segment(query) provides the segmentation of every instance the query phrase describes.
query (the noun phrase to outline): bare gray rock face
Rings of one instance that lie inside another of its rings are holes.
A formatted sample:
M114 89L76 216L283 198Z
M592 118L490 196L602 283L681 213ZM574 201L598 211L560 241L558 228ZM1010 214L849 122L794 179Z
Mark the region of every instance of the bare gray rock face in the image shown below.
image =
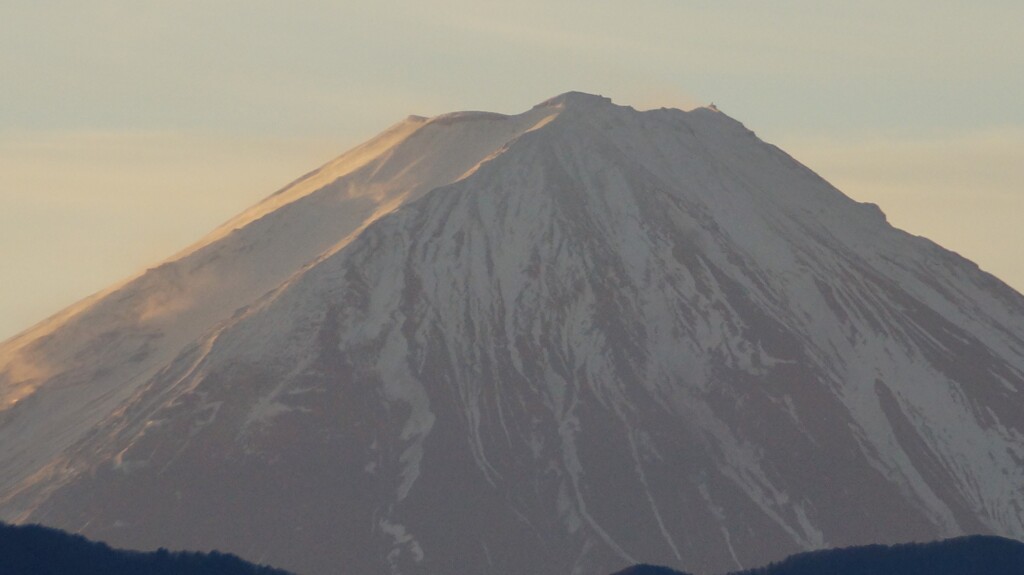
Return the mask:
M810 548L933 539L972 532L1024 538L1024 297L953 252L891 227L877 206L857 203L717 109L635 111L594 96L570 92L514 117L472 112L408 120L278 193L179 256L10 340L0 348L0 508L4 519L38 521L131 548L219 549L302 573L452 573L549 574L611 572L642 561L705 574L752 567Z

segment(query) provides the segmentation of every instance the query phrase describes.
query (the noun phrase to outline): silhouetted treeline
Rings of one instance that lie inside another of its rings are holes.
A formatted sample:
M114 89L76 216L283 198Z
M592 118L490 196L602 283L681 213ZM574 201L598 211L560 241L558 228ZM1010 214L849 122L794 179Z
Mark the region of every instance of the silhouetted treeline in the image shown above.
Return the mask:
M0 575L291 575L286 571L248 563L233 555L221 553L171 552L163 549L153 552L138 552L112 549L106 544L90 541L81 536L37 525L13 526L0 522ZM733 575L1024 575L1024 543L994 536L969 536L932 543L885 546L876 545L802 553L764 567L728 574ZM689 575L684 572L652 565L636 565L613 575Z
M876 545L817 551L799 554L767 566L733 573L728 575L1024 575L1024 542L992 536L969 536L923 544ZM614 575L687 575L667 568L639 564Z
M5 575L289 575L286 571L250 564L233 555L221 553L170 552L164 549L153 552L138 552L112 549L106 544L91 541L81 536L37 525L17 526L0 523L0 574Z
M645 564L640 564L615 573L614 575L690 575L687 573L665 567Z
M891 546L877 545L802 553L765 567L741 572L732 575L977 575L1024 575L1024 543L1004 538L988 536L969 536L931 543L895 545Z

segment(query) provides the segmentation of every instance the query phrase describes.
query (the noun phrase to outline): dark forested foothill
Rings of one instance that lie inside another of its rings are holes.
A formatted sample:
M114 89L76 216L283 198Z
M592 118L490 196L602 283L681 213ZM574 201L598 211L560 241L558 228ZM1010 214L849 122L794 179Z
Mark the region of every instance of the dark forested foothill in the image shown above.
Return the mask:
M792 556L780 562L764 567L731 575L976 575L1024 575L1024 542L993 536L969 536L930 543L917 543L888 546L877 545L811 552Z
M640 564L615 573L614 575L691 575L687 573L665 567L645 564Z
M221 553L172 552L164 549L152 552L139 552L114 549L103 543L91 541L81 536L37 525L17 526L0 523L0 574L5 575L291 575L286 571L248 563L233 555Z
M818 551L799 554L763 567L728 574L730 575L1024 575L1024 542L993 536L968 536L930 543L916 543L887 546L875 545ZM687 575L681 572L664 567L638 565L619 572L614 575Z

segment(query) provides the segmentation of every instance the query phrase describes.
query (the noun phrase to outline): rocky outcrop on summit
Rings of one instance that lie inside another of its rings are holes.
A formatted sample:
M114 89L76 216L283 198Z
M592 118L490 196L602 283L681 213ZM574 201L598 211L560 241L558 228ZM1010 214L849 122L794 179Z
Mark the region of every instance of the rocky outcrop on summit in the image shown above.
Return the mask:
M32 331L5 347L4 385L21 390L18 403L0 415L0 433L21 445L46 444L48 457L33 460L7 447L0 455L18 463L1 501L6 516L40 521L130 547L217 548L307 574L333 573L339 564L356 573L607 573L637 562L671 564L693 572L725 572L828 546L932 539L971 532L1024 536L1024 297L955 254L889 226L879 208L852 201L800 164L716 109L636 111L594 96L567 93L517 116L471 113L408 120L313 184L280 192L192 251L51 325L35 340ZM174 275L176 290L196 297L161 300L168 309L146 338L131 337L97 357L50 360L57 340L74 349L106 349L85 317L101 317L106 333L126 334L144 323L130 302L169 291L157 273ZM38 430L44 407L73 391L91 408L57 437ZM230 279L234 269L260 270L266 261L274 271L243 290ZM43 376L18 381L12 366L49 366ZM129 374L122 360L147 348ZM192 286L199 269L213 284Z

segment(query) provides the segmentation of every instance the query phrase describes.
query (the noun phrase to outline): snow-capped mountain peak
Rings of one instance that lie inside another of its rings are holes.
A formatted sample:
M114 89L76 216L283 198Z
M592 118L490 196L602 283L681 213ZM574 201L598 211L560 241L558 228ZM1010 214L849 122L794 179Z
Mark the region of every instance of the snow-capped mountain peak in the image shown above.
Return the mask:
M753 565L811 547L933 538L970 531L1024 536L1024 298L969 262L927 241L892 228L876 205L857 203L717 109L637 111L600 97L570 91L514 116L474 111L407 119L239 215L183 253L0 347L0 389L13 399L0 414L0 508L5 518L39 520L128 546L216 547L306 573L359 572L591 573L642 561L712 572Z

